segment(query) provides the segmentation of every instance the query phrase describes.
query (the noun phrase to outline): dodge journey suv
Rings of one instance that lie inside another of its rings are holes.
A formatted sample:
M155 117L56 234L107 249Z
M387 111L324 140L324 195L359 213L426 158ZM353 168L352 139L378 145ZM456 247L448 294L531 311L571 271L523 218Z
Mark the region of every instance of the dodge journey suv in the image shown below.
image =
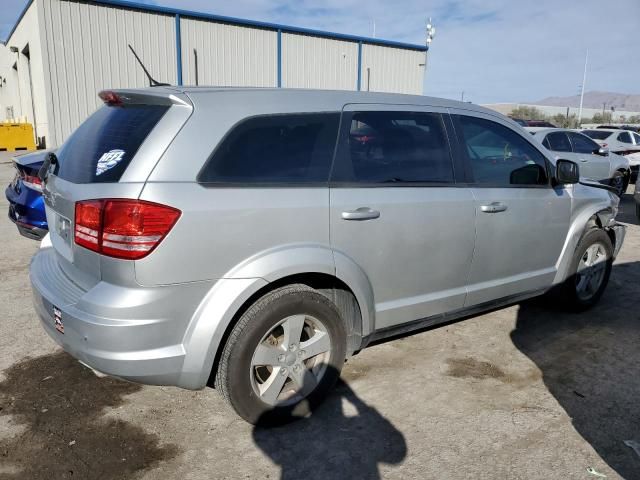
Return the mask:
M240 416L250 422L280 421L305 415L331 389L346 359L374 340L516 302L554 289L568 308L585 309L597 302L607 284L613 258L622 244L625 228L615 223L619 199L605 187L580 181L576 163L556 159L517 124L498 114L470 104L417 96L311 90L163 87L101 92L104 104L69 137L56 154L49 155L40 171L50 232L29 267L37 311L48 334L75 358L97 371L136 382L196 389L213 385Z

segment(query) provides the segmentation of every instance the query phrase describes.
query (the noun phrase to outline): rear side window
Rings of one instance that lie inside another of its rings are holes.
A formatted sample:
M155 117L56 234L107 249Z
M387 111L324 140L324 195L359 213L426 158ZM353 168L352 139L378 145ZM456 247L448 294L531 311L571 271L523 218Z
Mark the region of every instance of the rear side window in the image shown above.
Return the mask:
M454 181L452 161L445 129L441 115L436 113L381 111L353 112L349 128L348 137L345 135L340 147L340 153L332 180L337 182L380 183L450 183Z
M569 132L568 134L573 145L573 151L576 153L587 154L591 154L597 151L601 147L592 140L586 136L579 133Z
M567 136L564 132L554 132L548 134L545 138L545 142L542 143L551 151L564 152L572 152L571 144Z
M318 114L289 114L252 117L238 124L221 143L198 176L198 181L202 183L229 183L252 184L287 183L308 183L327 182L338 131L339 113L320 113Z
M546 185L548 182L546 170L546 159L538 150L520 135L514 131L496 122L476 117L458 116L462 134L463 150L467 153L475 183L494 186L517 186Z
M118 182L137 151L152 130L170 107L162 105L128 105L126 106L104 106L99 109L80 125L61 147L56 154L60 165L57 176L74 183L103 183Z
M623 143L631 144L633 143L632 141L631 134L628 132L622 132L617 136L617 140Z
M611 132L599 130L586 130L582 132L582 133L588 136L593 139L598 140L604 140L610 136Z

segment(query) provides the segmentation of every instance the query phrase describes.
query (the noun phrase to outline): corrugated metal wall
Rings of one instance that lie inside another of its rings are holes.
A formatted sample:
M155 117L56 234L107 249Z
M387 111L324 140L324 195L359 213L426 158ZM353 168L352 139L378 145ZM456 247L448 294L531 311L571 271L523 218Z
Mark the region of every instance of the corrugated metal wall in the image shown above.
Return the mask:
M362 71L361 90L368 90L378 92L386 92L416 94L422 94L423 89L424 69L425 57L425 52L375 45L363 44L362 51Z
M101 104L96 94L102 89L144 87L148 85L146 77L126 45L132 44L157 81L178 84L178 41L182 60L182 84L195 85L194 48L198 54L198 79L200 85L256 86L278 87L279 57L281 87L354 90L358 88L359 45L361 41L361 90L422 94L425 52L399 46L369 44L366 39L332 38L310 32L278 31L278 26L266 24L256 26L232 23L224 19L184 16L178 11L149 11L82 0L37 0L39 25L26 41L41 45L42 70L34 69L34 84L41 81L47 98L35 100L46 106L46 114L39 115L38 122L45 131L48 122L48 146L59 146L78 125ZM180 26L180 39L176 35L177 20ZM20 37L18 28L13 37Z
M358 43L298 34L282 33L282 87L353 90L357 89Z
M174 16L61 0L41 0L43 4L43 26L45 33L43 40L43 49L49 60L48 82L51 90L49 121L54 127L50 133L54 135L53 144L60 144L91 113L101 104L96 93L106 88L139 87L148 86L148 81L126 45L131 44L155 78L159 81L175 84L177 80L175 21Z
M273 87L277 85L277 31L239 26L187 18L182 17L181 21L183 78L183 85L195 85L195 64L194 47L197 51L198 61L198 85L243 86L256 86Z

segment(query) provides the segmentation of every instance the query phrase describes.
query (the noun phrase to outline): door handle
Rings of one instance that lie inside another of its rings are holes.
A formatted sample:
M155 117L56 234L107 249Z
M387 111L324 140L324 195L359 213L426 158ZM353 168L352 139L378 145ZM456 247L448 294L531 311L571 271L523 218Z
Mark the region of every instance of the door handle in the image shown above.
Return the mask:
M580 163L581 162L585 163L588 162L588 159L580 159Z
M360 221L365 220L376 219L380 217L380 212L367 207L362 207L355 210L342 212L341 217L345 220L353 220Z
M503 204L499 202L493 202L493 203L486 205L482 205L480 208L482 212L489 213L494 213L503 212L507 210L507 205Z

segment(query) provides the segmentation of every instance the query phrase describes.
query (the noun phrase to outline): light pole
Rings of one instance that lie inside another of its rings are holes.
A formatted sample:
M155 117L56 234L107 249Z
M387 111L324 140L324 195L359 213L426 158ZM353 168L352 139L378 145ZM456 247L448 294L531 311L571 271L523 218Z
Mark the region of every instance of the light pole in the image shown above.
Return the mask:
M425 59L424 63L420 63L419 66L421 67L423 66L425 70L425 74L423 78L423 94L426 94L426 84L424 80L426 77L428 58L429 49L435 35L435 28L432 23L432 19L430 17L426 26L426 44Z
M580 103L579 107L578 122L578 127L581 123L582 116L583 102L584 92L586 80L586 76L588 59L588 50L587 48L585 59L584 69L583 76L583 81L581 87Z

